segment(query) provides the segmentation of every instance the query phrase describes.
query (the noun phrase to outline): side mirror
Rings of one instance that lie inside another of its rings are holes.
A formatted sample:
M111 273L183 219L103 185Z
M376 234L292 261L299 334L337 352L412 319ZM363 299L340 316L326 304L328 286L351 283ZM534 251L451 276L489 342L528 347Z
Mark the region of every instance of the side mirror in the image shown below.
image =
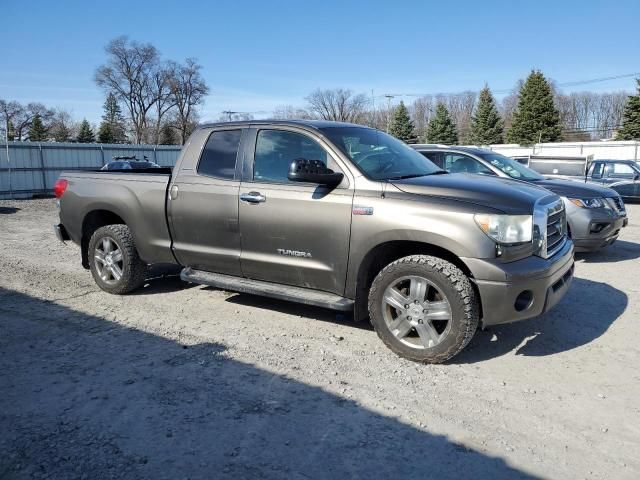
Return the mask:
M330 186L337 186L343 180L343 173L337 173L326 167L324 163L319 160L310 160L299 158L292 161L287 178L292 181L311 183Z
M637 174L637 172L634 176L634 180L640 180L640 174Z

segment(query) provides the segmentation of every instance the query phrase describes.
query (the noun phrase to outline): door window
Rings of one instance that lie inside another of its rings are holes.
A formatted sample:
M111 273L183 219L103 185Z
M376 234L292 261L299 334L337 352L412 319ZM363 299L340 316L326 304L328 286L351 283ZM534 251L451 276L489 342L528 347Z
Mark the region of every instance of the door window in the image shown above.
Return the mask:
M305 135L285 130L260 130L257 135L254 164L253 179L257 181L283 183L289 182L287 176L292 161L301 158L309 160L319 160L336 171L334 165L328 165L330 158L327 153L316 141Z
M444 155L444 169L452 173L458 173L463 172L475 174L481 173L486 174L493 174L493 172L482 164L477 160L469 156L455 153L448 153Z
M420 153L429 160L439 167L445 170L446 170L443 164L443 161L442 154L438 152L424 152L422 151L418 153Z
M610 178L633 179L635 172L631 166L627 164L623 163L613 163L608 165L608 175Z
M236 130L227 130L215 131L209 136L202 153L197 169L197 173L201 175L210 176L223 179L233 180L235 176L236 164L237 155L242 132L241 128Z
M603 165L601 162L597 162L592 166L591 171L591 177L594 178L602 178L603 169Z

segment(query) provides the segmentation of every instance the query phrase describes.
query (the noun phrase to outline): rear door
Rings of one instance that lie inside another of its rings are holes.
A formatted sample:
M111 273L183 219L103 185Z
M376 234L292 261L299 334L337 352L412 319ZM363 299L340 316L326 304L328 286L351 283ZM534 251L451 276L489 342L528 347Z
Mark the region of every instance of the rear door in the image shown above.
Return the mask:
M186 152L192 156L185 158L169 189L168 209L174 248L174 253L181 264L202 270L233 275L241 275L240 262L240 235L238 221L238 194L240 186L238 152L245 129L235 128L228 128L205 131L201 134L207 136L202 149L198 152Z
M291 162L298 158L322 161L335 171L347 173L336 161L329 145L320 137L295 127L279 127L265 126L251 129L244 156L243 180L240 189L239 215L242 244L241 265L244 277L321 290L343 295L348 261L353 191L346 174L342 184L334 188L312 184L288 181L287 174Z
M638 185L635 179L635 171L629 164L616 162L606 164L605 173L605 183L619 193L622 197L635 197L638 193L637 189Z

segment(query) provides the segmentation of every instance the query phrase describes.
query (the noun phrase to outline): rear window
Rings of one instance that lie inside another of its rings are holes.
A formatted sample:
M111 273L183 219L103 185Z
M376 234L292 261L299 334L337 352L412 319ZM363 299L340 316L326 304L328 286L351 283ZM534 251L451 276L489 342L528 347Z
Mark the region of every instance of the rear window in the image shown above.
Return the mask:
M239 129L235 130L225 130L213 132L209 137L206 143L199 162L197 169L198 174L230 180L235 178L236 161L242 130Z

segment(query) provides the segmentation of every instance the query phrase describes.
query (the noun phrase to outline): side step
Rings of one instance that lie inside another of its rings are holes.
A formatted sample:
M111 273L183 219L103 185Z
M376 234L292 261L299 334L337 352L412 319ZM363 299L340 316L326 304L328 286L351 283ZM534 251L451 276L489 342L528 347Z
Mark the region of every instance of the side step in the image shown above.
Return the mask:
M353 310L354 301L334 294L316 290L267 282L197 270L187 267L182 270L180 278L187 282L207 285L226 290L259 295L289 301L343 311Z

